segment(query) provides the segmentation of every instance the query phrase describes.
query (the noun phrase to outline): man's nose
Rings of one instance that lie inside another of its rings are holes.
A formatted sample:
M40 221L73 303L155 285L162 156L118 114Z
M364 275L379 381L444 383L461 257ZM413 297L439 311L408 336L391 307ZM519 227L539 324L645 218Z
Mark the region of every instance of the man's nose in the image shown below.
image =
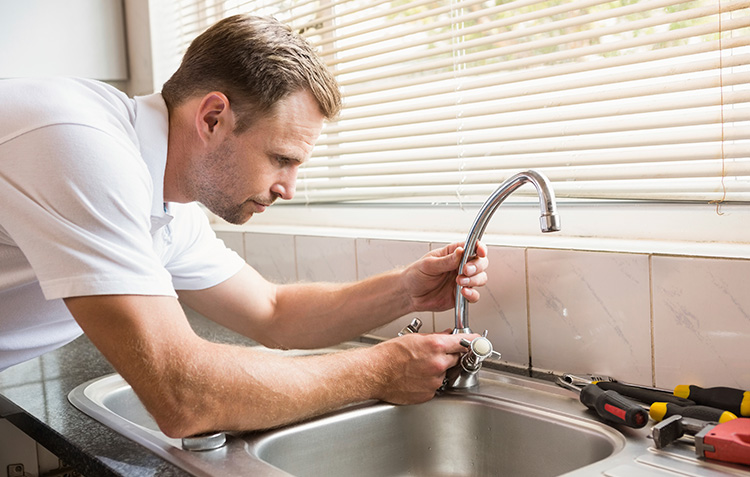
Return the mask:
M290 200L293 198L296 191L296 173L292 173L286 175L275 183L271 188L271 192L272 192L282 199L286 200Z

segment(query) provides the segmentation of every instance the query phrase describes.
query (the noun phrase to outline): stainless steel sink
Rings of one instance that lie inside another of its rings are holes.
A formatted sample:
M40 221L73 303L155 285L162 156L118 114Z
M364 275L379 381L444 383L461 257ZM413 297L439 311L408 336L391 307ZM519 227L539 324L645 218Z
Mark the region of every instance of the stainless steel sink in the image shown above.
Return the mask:
M677 445L668 451L652 449L647 429L614 428L602 423L579 403L575 395L548 382L485 369L479 373L479 386L476 390L442 394L422 405L397 406L376 402L363 403L302 423L268 431L226 435L226 444L218 449L198 452L185 450L180 439L169 439L161 432L126 382L116 373L80 385L69 394L70 402L85 413L142 445L166 460L195 475L231 476L235 475L280 476L529 476L537 477L562 475L581 476L605 475L611 477L675 475L664 471L678 469L686 476L750 475L741 469L696 460L691 454L689 446Z
M413 475L426 476L555 476L605 458L624 447L624 438L595 424L527 408L520 404L472 395L444 395L424 404L412 406L371 405L272 433L250 442L249 451L261 459L295 476L337 476L352 475L352 469L357 469L356 475L364 477Z

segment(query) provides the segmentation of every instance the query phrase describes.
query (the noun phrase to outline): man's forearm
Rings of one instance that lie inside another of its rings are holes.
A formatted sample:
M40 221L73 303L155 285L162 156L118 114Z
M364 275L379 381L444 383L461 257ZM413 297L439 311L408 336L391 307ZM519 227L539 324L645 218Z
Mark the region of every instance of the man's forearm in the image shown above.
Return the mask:
M214 430L253 430L270 428L294 422L340 408L348 404L375 399L401 404L412 404L430 400L441 383L446 369L456 364L458 352L464 349L455 335L411 335L370 347L329 354L300 357L286 357L247 348L204 342L174 356L174 366L163 374L170 382L156 386L150 381L137 387L147 395L138 394L166 434L176 438Z
M291 348L314 348L327 346L351 339L407 313L412 310L411 301L402 284L402 270L396 270L354 283L320 283L277 285L267 282L254 270L248 266L230 279L210 289L180 292L181 300L198 312L231 329L270 347Z
M283 285L278 288L277 294L275 323L279 326L274 330L278 337L278 342L286 347L297 347L312 348L330 345L356 337L412 311L412 304L401 282L401 270L395 270L349 284L332 284L328 283Z
M324 413L351 403L360 402L377 396L382 379L378 378L379 358L371 350L356 350L335 355L319 355L303 357L285 357L247 348L204 342L182 356L182 362L171 371L177 381L160 389L168 394L180 396L177 400L151 389L146 390L152 400L142 397L163 431L170 436L182 437L212 430L251 430L275 427ZM186 370L191 378L189 382L179 382Z

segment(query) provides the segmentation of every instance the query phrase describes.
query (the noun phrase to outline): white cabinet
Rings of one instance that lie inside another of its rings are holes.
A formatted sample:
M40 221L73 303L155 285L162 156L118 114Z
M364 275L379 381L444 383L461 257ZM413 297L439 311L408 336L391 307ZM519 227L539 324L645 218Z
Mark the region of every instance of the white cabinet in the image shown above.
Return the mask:
M18 464L21 465L27 474L37 475L38 460L37 459L37 450L35 441L18 429L5 419L0 419L0 476L4 477L7 475L20 475L13 472L9 472L9 466Z
M53 454L5 419L0 418L0 477L32 477L50 475L61 476L65 475L74 476L81 475L69 468L64 468L62 462Z
M24 76L75 76L110 81L125 80L128 76L125 32L122 0L0 0L0 78Z

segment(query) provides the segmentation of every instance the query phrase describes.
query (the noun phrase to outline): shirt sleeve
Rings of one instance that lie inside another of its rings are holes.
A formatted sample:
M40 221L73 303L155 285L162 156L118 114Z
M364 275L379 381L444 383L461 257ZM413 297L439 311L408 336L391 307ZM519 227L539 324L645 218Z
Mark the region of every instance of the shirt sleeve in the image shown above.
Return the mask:
M172 242L171 248L172 252L166 263L166 267L172 277L174 288L178 290L196 290L208 288L224 281L236 274L247 264L238 254L225 246L224 242L217 238L211 227L206 215L197 204L170 204L170 212L175 218L169 225Z

